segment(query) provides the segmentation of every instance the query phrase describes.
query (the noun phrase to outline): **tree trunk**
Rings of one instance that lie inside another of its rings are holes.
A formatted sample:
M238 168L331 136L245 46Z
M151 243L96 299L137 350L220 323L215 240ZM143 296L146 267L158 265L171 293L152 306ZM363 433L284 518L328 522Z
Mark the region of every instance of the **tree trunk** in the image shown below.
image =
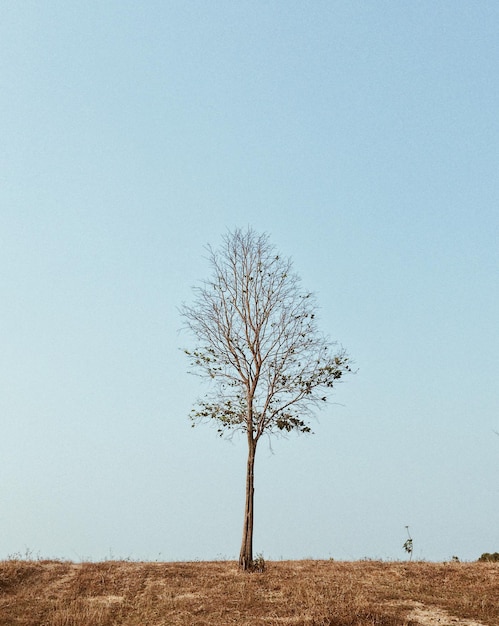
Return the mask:
M248 454L246 480L246 488L245 509L243 531L241 548L239 560L239 565L242 570L250 570L253 560L253 530L254 508L254 467L256 448L256 443L253 439L252 434L248 432Z

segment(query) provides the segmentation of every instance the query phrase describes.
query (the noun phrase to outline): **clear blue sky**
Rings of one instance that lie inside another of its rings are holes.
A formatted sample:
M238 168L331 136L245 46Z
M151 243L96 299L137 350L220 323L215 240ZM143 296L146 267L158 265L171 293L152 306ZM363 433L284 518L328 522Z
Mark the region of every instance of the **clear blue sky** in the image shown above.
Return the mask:
M208 271L203 245L217 245L227 228L248 226L267 233L283 255L291 256L306 288L318 294L321 328L344 345L358 366L314 424L315 436L261 442L257 457L255 550L268 558L404 559L405 524L410 526L417 559L476 559L482 552L499 550L499 368L499 6L497 2L295 1L2 1L0 13L0 557L29 549L41 555L74 559L120 557L173 560L235 558L239 551L244 500L245 441L221 441L210 427L191 429L187 416L203 384L189 373L181 348L189 344L177 309Z

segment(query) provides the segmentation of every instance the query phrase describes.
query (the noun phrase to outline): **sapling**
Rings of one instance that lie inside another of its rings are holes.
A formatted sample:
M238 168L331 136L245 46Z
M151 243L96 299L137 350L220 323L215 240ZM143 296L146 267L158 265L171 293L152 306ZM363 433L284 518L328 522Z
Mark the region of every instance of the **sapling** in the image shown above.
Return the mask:
M408 525L405 526L408 536L408 538L403 545L403 549L409 554L409 560L412 561L413 549L413 540L410 534Z

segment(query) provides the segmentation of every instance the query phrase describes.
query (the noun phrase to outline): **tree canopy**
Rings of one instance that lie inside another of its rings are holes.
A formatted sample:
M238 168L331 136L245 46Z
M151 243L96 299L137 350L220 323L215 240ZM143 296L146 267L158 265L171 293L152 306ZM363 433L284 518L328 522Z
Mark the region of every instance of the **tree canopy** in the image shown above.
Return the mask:
M190 358L192 369L212 381L210 390L191 413L192 420L216 420L220 434L232 430L250 430L257 441L263 433L290 431L311 432L309 417L313 408L327 400L327 392L351 368L347 353L318 331L316 319L316 302L312 293L302 290L300 277L293 271L292 262L276 253L266 234L257 235L253 230L237 230L226 236L219 251L208 247L212 276L195 289L195 302L192 306L183 305L182 314L199 345L193 350L186 352ZM249 403L252 417L248 422Z

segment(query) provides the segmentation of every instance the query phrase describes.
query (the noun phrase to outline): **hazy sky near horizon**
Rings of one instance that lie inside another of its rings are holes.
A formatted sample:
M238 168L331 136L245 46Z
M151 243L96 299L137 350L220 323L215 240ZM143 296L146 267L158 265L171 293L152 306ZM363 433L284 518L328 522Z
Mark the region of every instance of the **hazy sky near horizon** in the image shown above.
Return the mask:
M407 524L414 539L415 559L476 559L482 552L499 550L499 371L499 6L497 2L320 1L25 1L5 0L0 9L0 558L20 551L75 560L117 557L170 560L237 558L243 526L245 440L222 441L210 427L190 428L188 412L205 387L189 373L181 348L191 345L177 310L197 282L208 275L204 245L218 245L227 229L250 226L269 235L281 254L291 257L305 287L318 295L320 327L347 348L357 367L314 423L315 435L261 442L257 455L255 549L267 558L403 559Z

